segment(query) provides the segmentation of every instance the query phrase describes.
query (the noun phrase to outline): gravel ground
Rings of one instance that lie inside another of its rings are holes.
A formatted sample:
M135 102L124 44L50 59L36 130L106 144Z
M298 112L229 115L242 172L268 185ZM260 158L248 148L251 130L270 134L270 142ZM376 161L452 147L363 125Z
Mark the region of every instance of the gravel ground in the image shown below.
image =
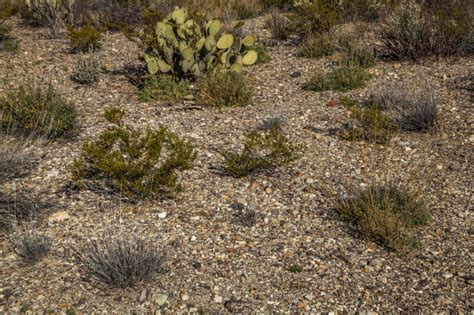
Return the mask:
M79 313L184 312L240 313L261 312L422 312L429 313L453 311L470 314L474 308L473 223L473 173L474 118L472 90L458 88L474 65L474 58L431 60L416 64L407 62L380 62L369 70L374 76L365 88L346 93L302 91L301 86L315 71L330 71L336 57L313 60L297 57L295 47L282 42L270 48L271 62L249 68L246 75L255 89L253 105L246 108L181 110L183 105L138 101L135 88L123 75L103 74L100 82L90 87L79 86L68 79L79 55L69 54L67 41L46 39L44 31L16 27L14 33L22 43L17 53L0 53L0 94L20 84L51 83L77 105L79 113L77 136L36 148L41 158L39 166L28 178L8 183L6 190L31 192L52 203L51 212L59 212L42 221L39 230L54 239L53 254L37 265L22 266L3 239L0 244L0 305L5 313L15 313L26 310L63 312L74 307ZM163 125L194 142L199 154L194 169L183 173L184 192L169 200L130 205L89 192L69 192L67 166L80 152L80 144L96 135L108 125L101 115L109 106L122 106L128 111L127 122L139 127ZM401 257L355 235L347 225L337 219L333 209L336 199L387 174L393 179L423 187L433 215L433 221L419 231L423 247L407 257ZM430 134L401 133L388 147L341 140L330 133L351 118L343 105L328 106L328 102L343 95L361 99L386 83L401 83L435 92L440 99L439 128ZM111 223L127 231L134 230L162 243L167 252L166 271L152 283L124 291L112 291L95 287L84 281L68 253L71 246L99 233ZM289 166L269 174L237 179L216 174L212 168L222 162L214 149L222 147L239 147L246 132L275 117L284 120L284 130L290 139L305 146L303 156ZM136 63L140 50L120 34L105 34L102 51L96 52L108 70L119 70L129 63ZM238 203L257 212L257 223L250 228L241 223L233 206ZM293 273L287 270L292 265L302 266L302 273ZM269 33L254 25L262 41Z

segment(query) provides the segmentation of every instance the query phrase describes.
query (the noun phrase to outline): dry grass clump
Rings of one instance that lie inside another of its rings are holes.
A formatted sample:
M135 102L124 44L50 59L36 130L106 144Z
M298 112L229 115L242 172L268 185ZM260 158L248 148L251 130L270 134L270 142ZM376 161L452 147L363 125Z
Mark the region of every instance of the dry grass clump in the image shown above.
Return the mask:
M421 196L412 189L399 185L391 183L387 184L370 186L357 192L351 197L341 200L337 208L337 210L342 220L346 221L356 226L357 230L362 236L390 249L401 253L405 253L417 246L416 238L412 236L416 227L427 223L431 217Z
M335 43L333 39L333 34L327 33L317 34L319 33L309 35L300 43L299 47L299 55L309 58L320 58L324 57L329 56L335 53L337 49L337 45Z
M220 153L224 159L223 171L228 174L237 178L245 176L255 172L270 170L288 164L296 159L301 148L300 146L292 144L283 133L279 125L275 124L268 130L261 132L255 131L246 135L244 147L240 152L230 151L221 151Z
M364 87L367 80L371 79L371 76L364 68L352 66L348 67L342 66L344 67L337 68L331 72L326 74L317 74L310 78L309 82L304 85L304 90L317 91L325 91L330 90L343 92Z
M86 26L75 28L69 26L67 35L70 42L71 47L72 51L85 53L95 51L100 48L100 40L103 34L90 25L84 25Z
M77 62L75 66L75 70L71 77L72 80L80 84L89 85L95 83L99 81L100 67L100 62L97 57L89 56L82 56Z
M51 246L51 240L46 236L40 233L34 228L30 228L26 229L19 229L8 235L8 238L10 246L13 251L24 263L31 264L38 262L44 258L49 253Z
M41 201L37 197L22 193L11 194L0 191L0 230L9 230L16 222L32 220L38 218L50 205Z
M199 87L200 89L198 93L197 99L199 103L214 107L241 107L249 105L251 103L252 95L252 90L245 80L243 76L239 73L231 71L219 71L211 74L199 82Z
M265 22L266 27L270 30L273 38L279 40L286 40L290 34L288 29L289 25L289 21L287 17L282 14L279 10L273 8L270 15Z
M74 252L78 266L85 278L99 286L104 286L108 288L123 288L132 287L139 284L151 281L161 272L165 257L163 250L158 246L156 242L141 237L134 233L130 235L121 234L114 232L108 232L96 239L91 239L87 245L77 247Z
M37 160L35 156L28 152L28 148L32 145L29 141L12 139L7 136L0 135L0 184L7 181L24 176L31 170L36 163Z

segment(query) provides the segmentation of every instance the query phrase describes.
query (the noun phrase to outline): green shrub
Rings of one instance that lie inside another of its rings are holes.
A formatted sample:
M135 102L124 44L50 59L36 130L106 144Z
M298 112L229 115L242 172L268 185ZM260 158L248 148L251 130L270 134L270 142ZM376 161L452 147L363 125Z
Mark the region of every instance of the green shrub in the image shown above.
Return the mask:
M19 7L17 2L14 2L10 0L1 0L0 3L0 20L9 18L10 17L16 15L19 11Z
M268 52L268 50L266 46L257 44L258 45L253 46L251 49L256 51L258 54L258 60L257 58L256 64L262 64L267 63L271 61L271 58Z
M173 76L169 75L162 75L158 76L148 76L144 82L139 92L140 99L143 101L157 100L160 101L176 101L181 100L187 97L192 96L189 86L188 82L184 80L177 81Z
M355 225L360 233L365 237L389 249L404 253L408 251L417 245L416 239L410 233L414 227L425 224L430 220L430 215L424 202L419 194L410 189L393 184L371 186L358 192L354 196L345 199L340 202L337 209L341 219Z
M333 40L332 36L328 33L324 33L322 34L312 34L306 37L303 41L299 46L299 54L304 57L311 58L320 58L332 55L336 52L337 47Z
M293 33L302 36L304 38L314 33L322 33L327 32L334 26L342 21L342 18L336 6L327 3L323 0L315 0L315 1L296 6L290 15L290 28Z
M4 128L13 128L27 134L36 133L50 137L56 138L61 136L73 127L77 116L75 107L54 90L52 86L45 88L38 87L32 89L23 85L17 91L11 92L0 99L0 126Z
M386 56L397 60L402 59L417 60L421 58L433 56L445 56L467 54L474 52L474 44L472 6L472 2L463 0L455 1L427 1L420 4L414 0L408 0L399 5L390 15L381 32L383 51Z
M259 8L254 5L250 3L242 2L235 2L232 6L232 11L236 17L237 19L242 20L251 19L257 17L259 13Z
M314 91L324 91L331 90L344 92L355 89L365 86L365 83L371 76L365 69L357 67L340 67L325 75L318 74L312 77L309 82L305 84L304 89Z
M348 67L369 68L375 66L375 53L370 51L366 48L355 44L351 45L344 50L344 54L339 64L344 67Z
M2 41L0 41L0 51L4 51L12 53L17 51L19 48L19 44L18 40L14 39L6 39Z
M208 106L217 107L245 106L251 104L252 93L250 88L240 73L229 71L219 71L202 79L199 83L199 89L197 101Z
M365 140L380 144L387 144L393 136L399 131L399 126L386 115L382 110L379 104L372 102L359 107L355 102L347 99L342 99L342 103L349 107L354 118L358 121L359 125L351 127L343 131L342 138L349 140Z
M84 52L82 53L94 51L100 48L100 40L102 36L102 33L94 28L94 27L90 25L83 26L85 27L74 28L70 26L68 28L68 38L69 38L72 51L77 52Z
M221 151L220 153L223 157L225 161L223 167L223 171L228 174L235 177L243 177L255 172L274 169L280 166L288 164L296 159L300 150L300 146L291 144L278 125L273 125L269 130L262 132L255 131L247 134L243 150L239 152L229 151Z
M87 84L85 85L92 84L98 82L99 78L100 70L100 64L99 60L95 57L83 56L78 61L75 66L75 70L71 77L72 80L80 84Z
M83 145L83 151L81 157L75 160L70 168L73 180L78 187L115 193L132 201L147 198L165 197L179 191L183 188L178 182L178 172L190 169L197 155L192 145L162 126L158 131L147 129L143 132L124 124L120 119L120 110L108 111L105 116L114 124L100 134L98 140L89 142Z

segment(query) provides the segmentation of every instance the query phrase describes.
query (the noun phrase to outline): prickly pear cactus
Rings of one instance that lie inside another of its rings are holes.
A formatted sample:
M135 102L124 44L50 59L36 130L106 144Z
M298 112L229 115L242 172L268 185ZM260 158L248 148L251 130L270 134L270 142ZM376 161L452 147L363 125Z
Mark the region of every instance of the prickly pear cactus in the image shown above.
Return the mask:
M171 73L180 78L187 77L198 77L208 71L217 67L224 67L233 71L241 71L244 66L251 65L256 62L258 56L255 50L250 49L255 43L255 37L249 34L241 40L236 40L232 34L221 33L221 22L215 19L207 21L202 27L189 17L185 8L177 8L164 19L156 24L155 31L156 40L147 50L144 57L150 74L163 73Z

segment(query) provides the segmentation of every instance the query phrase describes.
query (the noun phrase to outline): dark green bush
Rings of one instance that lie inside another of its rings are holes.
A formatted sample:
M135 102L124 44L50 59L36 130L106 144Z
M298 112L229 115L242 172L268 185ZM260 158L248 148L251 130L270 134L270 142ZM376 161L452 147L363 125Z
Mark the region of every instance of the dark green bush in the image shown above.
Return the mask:
M231 151L221 151L220 153L223 157L225 161L223 167L224 172L235 177L241 177L246 176L254 172L263 171L277 168L277 167L288 164L296 159L301 148L297 145L291 144L278 125L273 125L269 130L262 132L255 131L247 134L243 150L239 152Z
M271 58L268 52L268 50L266 46L257 44L249 49L255 50L258 54L258 58L256 64L262 64L267 63L271 61Z
M122 123L121 119L122 115L120 110L108 111L105 116L115 125L108 128L100 134L98 140L89 142L83 145L83 151L81 157L75 160L71 166L72 179L78 187L101 191L106 191L114 193L133 201L145 198L165 197L181 190L182 186L178 182L178 172L190 169L197 155L192 145L162 126L158 131L147 129L143 132Z
M52 86L45 88L38 87L31 89L30 87L22 86L17 91L11 92L0 99L0 127L7 128L13 128L27 134L36 133L41 136L43 135L54 138L60 137L74 126L77 114L74 105L70 103L57 93Z
M94 51L100 48L100 40L102 36L102 33L94 28L94 27L90 25L83 26L85 27L74 28L70 26L68 28L68 38L69 38L72 51L77 52L82 52L84 53Z
M169 75L162 75L158 76L148 76L144 82L139 92L140 99L143 101L157 100L160 101L176 101L184 99L185 97L192 96L189 86L189 83L185 80L176 80L173 76Z
M324 91L331 90L344 92L355 89L365 86L365 82L372 76L364 69L359 67L340 67L325 75L319 74L312 77L309 82L305 84L304 89L314 91Z
M356 226L358 231L365 237L387 248L401 253L405 253L417 245L416 239L411 234L414 227L425 224L429 221L431 217L428 211L425 203L419 195L412 189L393 184L371 186L358 192L354 196L342 200L338 205L337 210L342 220L346 221Z
M249 105L251 103L252 93L250 88L240 73L229 71L218 71L203 79L199 84L199 88L200 88L197 99L199 103L214 107L220 107L243 106Z
M4 51L12 53L17 51L19 48L19 44L18 40L14 39L6 39L2 41L0 41L0 51Z

